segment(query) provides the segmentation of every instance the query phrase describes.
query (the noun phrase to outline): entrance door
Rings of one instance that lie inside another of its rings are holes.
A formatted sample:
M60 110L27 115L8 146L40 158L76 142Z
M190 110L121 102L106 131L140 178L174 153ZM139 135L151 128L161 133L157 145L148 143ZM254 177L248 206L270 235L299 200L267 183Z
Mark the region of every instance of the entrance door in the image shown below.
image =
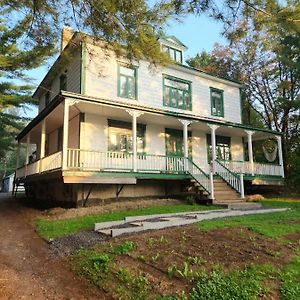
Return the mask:
M183 157L184 153L183 152L183 133L181 130L171 129L166 128L165 130L166 138L166 155L168 156Z

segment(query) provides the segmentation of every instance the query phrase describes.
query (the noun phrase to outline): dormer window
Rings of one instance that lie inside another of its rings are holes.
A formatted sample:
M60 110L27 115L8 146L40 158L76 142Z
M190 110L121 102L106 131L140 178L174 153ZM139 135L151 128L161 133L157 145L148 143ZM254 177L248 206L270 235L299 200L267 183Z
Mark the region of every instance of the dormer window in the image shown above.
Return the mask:
M163 52L168 54L171 59L178 63L182 64L183 59L182 58L182 51L171 47L169 46L163 45L162 50Z

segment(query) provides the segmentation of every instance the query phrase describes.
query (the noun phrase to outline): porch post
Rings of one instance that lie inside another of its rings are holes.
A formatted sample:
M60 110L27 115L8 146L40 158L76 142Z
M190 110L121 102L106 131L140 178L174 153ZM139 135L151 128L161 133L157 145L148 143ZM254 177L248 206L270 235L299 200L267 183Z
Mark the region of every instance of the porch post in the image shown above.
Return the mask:
M41 134L40 145L40 164L39 166L40 170L39 170L41 174L42 170L42 160L45 156L45 151L46 135L46 119L43 119L42 122Z
M27 175L27 166L29 162L29 153L30 137L30 131L27 135L26 140L26 151L25 166L25 178Z
M133 171L136 172L137 172L137 118L143 114L142 112L134 110L126 110L132 117L132 138L133 156Z
M68 153L68 140L69 122L69 99L65 99L64 103L64 107L63 126L63 139L62 158L62 168L63 170L67 169L68 163L67 165Z
M252 137L252 135L256 132L249 130L244 131L247 133L248 149L248 157L250 165L251 173L252 176L254 176L254 169L253 154Z
M213 168L212 170L214 175L215 171L215 161L217 156L216 155L216 134L215 136L216 129L220 128L219 127L218 125L210 124L206 124L210 127L211 131L211 136L212 152L212 162Z
M20 145L19 140L17 144L16 155L16 169L20 168L19 167L19 163L20 151Z
M279 163L281 167L281 176L284 178L285 177L284 172L283 155L282 150L282 141L281 136L276 136L278 147L278 153Z
M191 123L192 122L187 120L181 119L178 120L182 123L183 127L183 139L184 153L184 157L188 158L188 127Z

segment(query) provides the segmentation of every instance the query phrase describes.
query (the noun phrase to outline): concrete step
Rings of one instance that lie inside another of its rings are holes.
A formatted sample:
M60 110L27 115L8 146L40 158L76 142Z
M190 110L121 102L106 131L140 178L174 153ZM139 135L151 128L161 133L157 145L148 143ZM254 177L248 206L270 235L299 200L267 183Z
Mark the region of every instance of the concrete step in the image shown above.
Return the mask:
M230 203L224 203L220 205L226 205L227 208L233 210L251 210L258 209L262 207L261 203L253 202L235 202L237 203L232 202Z

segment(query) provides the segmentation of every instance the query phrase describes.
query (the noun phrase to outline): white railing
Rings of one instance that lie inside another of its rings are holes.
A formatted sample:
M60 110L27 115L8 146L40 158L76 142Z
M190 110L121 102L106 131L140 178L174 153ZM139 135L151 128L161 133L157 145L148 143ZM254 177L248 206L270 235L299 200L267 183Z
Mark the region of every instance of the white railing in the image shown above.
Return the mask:
M26 173L25 175L27 176L32 175L38 173L39 173L40 160L38 160L34 162L27 165L26 168Z
M244 184L243 180L243 176L241 176L241 177L234 173L222 164L220 161L216 160L214 166L215 173L217 174L234 189L238 192L243 196L243 192L244 188L243 184Z
M45 157L41 159L41 172L49 171L52 170L57 169L62 167L62 151L60 151Z
M182 157L178 157L159 155L138 154L137 159L137 167L138 171L155 172L172 172L176 173L185 172L184 162L184 158Z
M277 176L281 176L281 167L280 165L272 164L266 164L254 162L253 165L253 174L256 175L264 175ZM223 165L231 171L235 173L252 174L252 170L251 163L248 161L222 161L224 160L220 161Z
M212 180L207 174L194 163L189 159L186 159L187 163L187 170L190 175L209 193L210 194L212 193L213 187L211 180Z
M68 149L67 163L67 167L72 169L89 170L99 171L102 170L132 170L133 166L133 158L132 160L133 155L130 153L116 152L98 151L88 150L72 149Z

